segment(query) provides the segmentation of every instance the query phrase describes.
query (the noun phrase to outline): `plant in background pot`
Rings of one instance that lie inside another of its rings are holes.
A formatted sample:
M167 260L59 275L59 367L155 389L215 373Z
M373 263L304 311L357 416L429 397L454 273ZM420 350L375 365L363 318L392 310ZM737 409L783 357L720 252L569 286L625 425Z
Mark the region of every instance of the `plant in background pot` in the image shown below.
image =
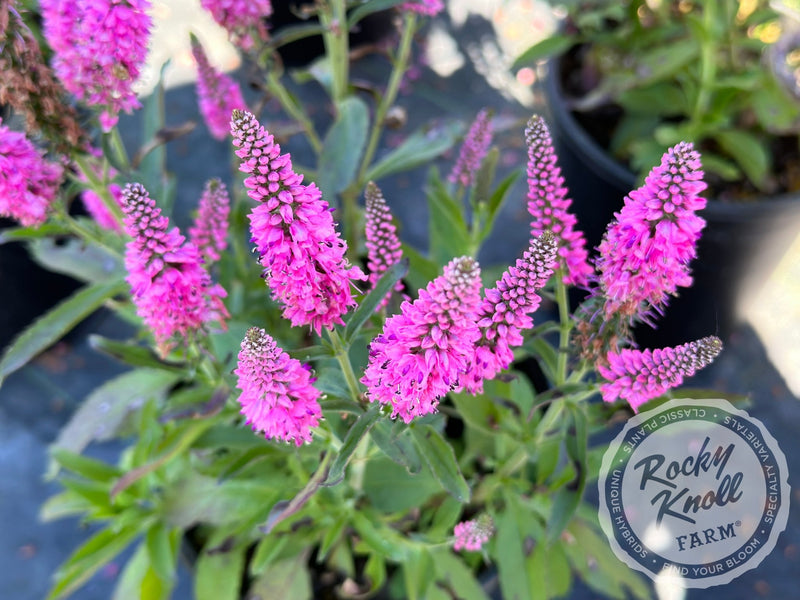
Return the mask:
M674 301L658 335L659 341L671 343L715 320L724 338L728 334L749 291L759 287L800 230L800 151L797 134L800 129L800 94L795 77L799 44L797 13L785 5L758 0L733 2L715 0L599 2L570 2L562 31L529 49L517 61L517 66L545 57L554 57L549 64L545 90L566 175L575 183L576 211L586 225L590 244L599 244L603 224L620 207L620 199L659 154L679 140L691 140L701 152L709 186L708 206L702 214L708 224L698 250L699 259L693 289ZM653 335L641 330L642 339L653 342Z

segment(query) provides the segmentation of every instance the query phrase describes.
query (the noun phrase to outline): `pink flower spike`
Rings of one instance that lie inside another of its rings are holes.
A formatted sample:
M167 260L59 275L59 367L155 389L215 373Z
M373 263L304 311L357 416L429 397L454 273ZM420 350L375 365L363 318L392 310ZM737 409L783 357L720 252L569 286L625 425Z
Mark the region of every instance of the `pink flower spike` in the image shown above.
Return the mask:
M483 545L487 543L494 533L495 529L492 519L488 515L484 514L477 519L461 522L456 525L454 529L454 535L453 550L458 551L465 550L473 552L480 551Z
M245 51L253 49L257 40L264 41L268 38L267 27L264 20L270 16L273 12L270 0L201 0L201 7L210 12L215 21L228 31L231 41Z
M145 61L152 22L147 13L151 7L149 0L41 0L44 35L54 52L53 68L66 89L88 105L102 108L99 120L104 131L110 131L116 123L121 110L128 112L141 106L131 86L138 78Z
M478 114L470 128L461 147L456 163L448 177L449 182L460 184L463 188L468 188L473 182L476 174L488 152L492 140L493 128L489 111L483 108Z
M189 241L198 248L204 260L208 264L218 261L227 246L228 221L230 210L230 201L226 186L219 179L215 178L207 182L201 197L194 225L189 230Z
M444 9L444 4L442 0L411 0L400 5L400 9L428 16L435 16Z
M365 243L368 253L367 265L369 272L369 283L373 290L381 275L392 266L400 261L402 257L401 243L396 232L396 228L389 208L381 191L374 182L368 182L365 193ZM391 291L379 305L378 310L386 307L391 296ZM395 292L402 293L404 287L402 281L398 281L394 288Z
M350 265L345 257L346 244L337 233L329 207L314 184L304 185L302 176L293 172L290 154L281 154L280 147L250 112L235 110L231 124L237 156L243 160L239 170L249 174L245 181L249 196L258 203L249 216L251 234L264 270L264 276L274 296L284 307L284 315L294 326L309 325L319 334L322 328L331 328L335 324L343 324L341 316L357 303L353 297L353 281L367 279L359 268Z
M445 267L444 272L419 293L419 298L412 303L407 301L402 304L400 313L386 320L383 333L374 339L370 346L370 359L361 382L366 386L369 401L392 405L392 419L399 415L407 424L416 417L435 412L440 398L449 391L458 387L460 378L466 371L474 353L474 343L480 336L477 321L481 283L479 266L474 259L467 257L454 259Z
M3 125L0 118L0 216L10 217L18 221L24 226L38 226L45 222L50 208L57 196L63 172L61 165L47 161L44 156L23 133L15 131Z
M527 172L529 189L528 198L528 209L533 218L531 225L533 236L539 235L545 230L551 230L558 241L559 253L566 268L564 282L569 285L586 286L593 271L587 259L586 241L581 231L575 229L576 217L568 211L573 200L567 198L568 190L565 185L553 146L551 137L544 119L535 115L528 122L525 132L528 149L528 161Z
M192 50L198 69L197 91L199 108L201 113L212 136L219 140L223 140L229 134L231 113L235 109L246 109L240 86L229 76L214 69L210 63L202 46L193 34L191 40Z
M287 442L293 441L297 446L311 442L311 428L316 427L322 415L318 399L321 394L312 384L314 380L311 376L310 369L288 355L263 329L253 327L247 331L238 356L238 364L233 373L238 376L237 386L242 392L237 400L242 406L241 412L255 431L264 432L266 439L275 439Z
M690 286L692 282L689 264L696 255L696 245L706 221L695 213L705 207L707 200L697 195L706 188L699 156L690 143L683 142L668 150L662 157L661 164L653 169L646 178L644 186L631 192L625 199L623 208L615 216L598 248L599 254L597 264L601 286L606 299L605 312L607 316L618 312L633 318L646 319L650 308L660 312L667 303L669 296L677 294L677 288Z
M131 287L132 298L138 314L153 333L160 353L164 356L172 346L172 338L176 335L185 339L209 322L218 321L224 325L223 320L229 316L222 301L226 294L221 286L212 284L209 274L203 267L200 254L196 246L186 241L177 228L168 229L169 222L141 184L128 184L122 193L126 232L133 238L126 246L125 262L128 272L127 281Z
M600 375L608 381L601 385L601 393L604 401L613 402L620 398L626 400L635 411L644 403L663 394L669 389L679 386L683 382L683 378L691 376L698 370L710 364L722 350L722 342L717 336L708 336L697 341L691 342L672 348L645 350L623 349L618 353L612 352L607 355L608 366L598 363L597 368Z
M529 315L537 310L542 299L536 292L544 287L552 274L557 262L557 247L555 238L551 232L546 231L540 236L532 239L529 247L515 265L508 268L494 288L487 290L479 311L478 324L481 336L475 345L475 353L468 370L461 380L465 389L474 395L483 392L483 382L494 378L499 372L508 368L514 359L512 348L523 344L522 331L533 327L533 320Z

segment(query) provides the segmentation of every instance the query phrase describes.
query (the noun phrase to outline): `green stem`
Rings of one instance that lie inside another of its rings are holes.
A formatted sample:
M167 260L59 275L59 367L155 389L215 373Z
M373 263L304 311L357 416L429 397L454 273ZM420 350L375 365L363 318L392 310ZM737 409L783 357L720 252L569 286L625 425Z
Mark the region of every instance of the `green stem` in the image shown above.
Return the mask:
M397 96L399 88L408 65L414 33L416 28L416 14L408 10L404 17L403 31L396 58L393 62L393 69L386 90L377 106L368 141L360 166L357 179L357 186L359 190L366 184L364 180L367 171L374 157L381 134L386 116Z
M90 185L92 191L96 193L102 200L104 205L115 221L119 225L120 229L124 229L124 215L120 207L112 196L108 188L108 182L104 177L102 181L96 176L87 161L85 156L77 155L72 159L82 174L85 176Z
M340 365L352 398L356 403L360 403L360 393L357 380L350 361L347 347L335 328L332 328L327 331L335 353L336 358Z
M375 111L367 144L354 183L341 193L344 228L349 253L357 251L359 236L357 201L358 196L365 187L367 171L375 155L382 132L387 113L395 101L410 58L413 35L416 28L416 15L410 11L405 14L404 27L390 78L386 89Z
M113 255L122 258L123 255L115 248L109 245L91 231L85 227L78 221L69 216L65 211L61 216L71 231L86 241L89 241L103 248Z
M557 379L555 383L557 387L562 385L566 382L567 376L567 366L569 346L569 340L572 324L569 313L569 306L566 286L563 281L564 273L564 266L559 267L554 275L555 285L556 301L558 306L560 326L559 327L559 342L556 375Z
M332 0L320 13L320 20L325 30L323 36L324 43L326 48L326 54L329 58L332 72L332 100L337 105L347 96L349 76L349 33L347 25L347 18L345 0Z
M717 68L716 59L717 50L715 37L712 33L719 12L716 0L709 0L705 5L703 11L703 27L705 35L701 37L701 47L700 84L692 114L692 127L697 129L708 111L713 91Z
M269 71L267 75L267 86L269 90L278 100L286 112L301 125L316 155L321 153L323 145L310 119L300 104L295 101L277 76L273 71Z
M130 161L119 131L118 127L114 126L109 134L110 138L110 144L111 148L114 152L117 161L124 167L125 171L130 171Z

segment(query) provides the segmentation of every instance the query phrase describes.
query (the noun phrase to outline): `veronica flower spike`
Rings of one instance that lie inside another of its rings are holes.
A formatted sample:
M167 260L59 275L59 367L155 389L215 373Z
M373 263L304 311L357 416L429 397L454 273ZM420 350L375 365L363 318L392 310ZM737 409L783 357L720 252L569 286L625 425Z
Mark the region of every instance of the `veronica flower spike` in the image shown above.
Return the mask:
M190 241L197 247L207 264L218 261L227 246L228 221L230 210L230 199L225 184L216 178L207 182L199 203L197 216L193 225L189 230Z
M294 443L298 446L311 441L311 428L316 427L322 415L318 399L321 394L312 384L314 380L311 376L310 369L291 357L262 329L254 327L247 331L238 356L238 364L233 373L238 376L237 386L242 392L238 399L242 407L241 412L255 431L263 432L266 438Z
M200 5L210 13L216 22L227 30L232 41L246 51L253 49L257 41L264 41L268 38L267 28L264 20L272 14L273 10L270 0L201 0Z
M532 235L536 236L547 230L552 231L556 238L559 249L559 255L565 268L564 284L586 286L593 271L588 262L586 243L583 233L576 229L576 218L569 210L572 200L567 197L568 191L565 185L553 146L550 134L544 120L538 116L533 116L528 122L525 132L528 154L527 176L529 189L528 198L528 209L533 218L531 225Z
M230 115L234 109L246 109L240 86L229 76L216 70L210 63L206 54L198 39L190 33L192 52L196 62L198 71L197 92L199 108L205 122L212 136L219 140L225 139L230 129Z
M209 274L203 267L203 262L197 247L186 241L177 228L170 229L168 220L140 184L128 184L122 194L122 208L125 215L125 229L132 239L126 246L125 263L128 272L127 281L131 288L132 299L137 308L137 313L153 333L160 353L164 356L172 346L172 338L176 335L184 339L207 323L217 321L223 324L228 315L222 300L227 295L221 286L212 284Z
M646 178L644 186L631 192L625 199L623 207L610 225L598 249L599 253L597 265L601 287L606 298L605 315L620 313L631 318L646 318L650 308L660 311L665 306L670 295L676 295L678 287L690 286L692 282L689 264L696 255L696 245L706 221L695 213L706 206L706 200L698 195L705 188L699 155L690 143L683 142L668 150L663 156L660 165L653 168Z
M365 193L365 244L368 252L367 263L369 277L370 289L374 288L381 275L392 266L400 261L402 257L401 243L397 235L396 228L389 208L381 191L374 182L368 182ZM378 309L384 308L388 303L391 296L391 291L381 302ZM394 288L394 292L401 293L404 288L402 281L398 281Z
M399 416L407 423L419 416L436 412L439 401L447 392L458 387L460 378L466 371L474 353L474 344L480 336L477 320L481 283L479 266L473 258L461 257L452 260L445 268L443 274L428 284L413 303L406 301L401 306L401 313L387 319L382 333L371 342L369 362L361 381L366 387L368 400L392 405L392 418Z
M51 206L57 195L63 172L61 165L46 160L44 156L23 133L15 131L5 126L0 118L0 216L11 217L25 226L38 226L45 222Z
M341 316L357 303L353 296L353 282L367 279L359 268L350 265L345 257L347 246L336 231L330 208L322 198L320 190L314 184L304 185L302 176L293 171L290 154L281 154L280 147L250 112L235 110L232 115L231 127L236 155L243 160L239 170L249 175L244 182L250 197L258 203L249 215L252 238L264 270L264 276L274 296L284 307L284 315L294 326L310 325L319 336L322 328L331 328L335 324L343 324Z
M495 530L493 521L489 515L485 514L476 519L460 522L454 527L454 537L453 548L456 552L464 550L472 552L480 551L483 545L487 543L494 533Z
M682 384L684 377L692 376L698 370L710 364L722 350L722 342L717 336L710 336L672 348L649 350L622 349L619 353L613 352L607 356L607 366L601 363L597 364L598 373L608 381L601 385L601 393L604 401L613 402L620 398L626 400L636 413L643 403L661 395L668 390Z
M475 353L468 372L462 379L463 387L472 394L483 393L483 380L491 380L501 371L509 367L514 358L512 348L524 344L521 332L533 327L533 320L529 315L538 309L542 299L536 292L544 287L556 267L557 249L555 238L551 232L546 231L540 236L532 239L529 247L515 265L506 270L494 288L486 290L479 312L478 324L481 335L475 344Z
M44 24L44 35L54 52L53 63L54 70L66 89L88 105L102 108L99 120L104 131L110 131L117 122L120 109L129 112L140 104L132 88L134 82L138 79L146 58L152 22L148 12L151 8L150 0L41 0L41 7Z
M487 153L491 144L493 130L490 113L487 109L482 109L478 114L467 134L461 147L459 155L453 169L449 175L448 180L459 185L464 188L468 188L474 181L475 175Z

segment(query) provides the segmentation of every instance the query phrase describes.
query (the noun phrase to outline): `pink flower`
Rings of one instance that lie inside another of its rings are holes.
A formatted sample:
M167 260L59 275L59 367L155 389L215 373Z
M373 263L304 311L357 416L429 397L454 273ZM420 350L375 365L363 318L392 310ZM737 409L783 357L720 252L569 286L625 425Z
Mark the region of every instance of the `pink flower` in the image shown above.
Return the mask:
M280 147L251 113L236 110L233 114L231 125L237 156L242 159L241 171L249 174L245 181L249 196L259 203L250 214L252 241L256 246L267 282L275 298L284 305L284 316L294 325L310 325L319 335L323 327L330 328L335 324L343 324L341 316L356 304L351 288L354 280L367 279L360 269L349 265L345 257L346 245L336 232L330 208L315 185L303 185L303 177L293 172L290 154L280 154Z
M549 229L555 234L559 247L559 253L566 267L564 282L571 285L586 286L593 271L587 260L586 241L581 232L575 228L576 217L568 211L572 201L567 196L568 192L559 167L549 131L543 119L535 115L528 122L525 132L529 158L527 170L529 190L528 197L528 209L533 218L531 225L532 235L536 236Z
M380 189L374 182L368 182L365 194L365 212L366 228L365 243L368 253L367 264L371 289L373 289L381 275L392 266L400 261L402 257L401 243L396 232L396 228L389 208ZM394 288L394 292L401 293L404 288L402 281L398 281ZM391 296L391 291L379 305L379 310L387 305Z
M473 552L480 551L482 547L491 538L494 533L494 525L492 519L487 515L483 515L477 519L461 522L456 525L454 529L454 537L453 550L458 551L465 550Z
M189 230L189 238L191 243L197 247L206 263L211 263L219 260L227 245L228 219L230 211L230 200L226 187L220 180L215 178L207 182L199 203L198 212L194 224Z
M227 30L233 42L245 50L249 50L253 48L257 40L263 41L267 39L267 28L263 20L272 14L272 8L270 0L201 0L201 6L209 11L216 22Z
M451 182L460 184L464 188L469 187L474 181L475 176L489 149L492 139L493 128L488 109L482 109L478 114L467 134L461 147L459 156L448 178Z
M104 131L110 131L117 122L120 109L129 112L140 105L131 87L138 78L147 54L147 46L152 22L147 13L151 6L149 0L41 0L41 7L44 20L44 34L54 53L53 68L67 90L89 105L103 107L99 120Z
M475 354L468 371L461 379L464 387L472 394L483 393L483 381L492 379L501 371L509 367L514 358L512 348L523 345L522 331L533 327L533 320L529 315L537 310L542 299L536 292L545 286L556 265L557 249L555 237L547 230L540 236L532 239L529 247L515 265L506 270L494 288L487 290L479 311L478 324L481 336L475 344Z
M401 10L409 11L428 16L434 16L444 9L444 4L442 0L411 0L400 5Z
M660 312L666 304L670 295L676 295L678 286L691 286L689 263L696 255L696 244L706 222L695 213L706 206L706 200L697 195L706 188L699 156L690 143L683 142L664 153L661 163L650 172L643 187L633 191L625 199L623 207L609 227L599 247L598 269L600 282L606 299L605 310L606 316L620 312L627 316L643 318L651 307Z
M238 399L242 407L241 411L254 430L264 432L266 439L277 439L288 442L293 440L297 446L311 441L311 428L316 427L322 415L318 400L321 393L313 387L309 369L277 346L274 340L262 329L254 327L247 331L238 356L238 364L234 372L238 377L237 387L242 391Z
M128 184L122 193L126 232L133 238L126 246L125 262L128 272L127 280L131 287L132 297L138 314L152 331L160 352L165 355L172 346L171 339L176 334L184 339L211 321L221 321L229 316L222 301L226 294L221 286L212 284L208 272L203 268L200 253L193 244L187 243L177 228L168 229L169 222L141 184Z
M198 68L197 92L200 111L212 136L220 141L229 134L231 113L235 109L247 109L240 87L231 77L214 69L210 64L203 48L197 39L192 35L192 51Z
M679 386L683 382L683 378L691 376L698 370L710 364L722 349L722 341L713 335L672 348L645 350L623 349L619 353L613 352L607 355L608 366L597 363L597 370L608 382L601 385L601 393L604 401L613 402L620 398L625 399L636 412L642 404L661 395L669 389Z
M405 301L401 307L401 313L386 320L383 333L373 340L370 346L370 359L361 382L367 387L367 399L393 405L392 419L399 415L407 424L415 417L435 412L440 398L459 385L460 378L466 371L474 352L474 343L481 336L477 324L481 283L479 266L471 257L454 258L445 268L444 273L419 292L419 298L412 303Z
M3 125L0 118L0 215L13 218L25 226L39 226L46 220L48 212L57 195L64 168L58 164L47 161L44 156L22 133L10 129Z

